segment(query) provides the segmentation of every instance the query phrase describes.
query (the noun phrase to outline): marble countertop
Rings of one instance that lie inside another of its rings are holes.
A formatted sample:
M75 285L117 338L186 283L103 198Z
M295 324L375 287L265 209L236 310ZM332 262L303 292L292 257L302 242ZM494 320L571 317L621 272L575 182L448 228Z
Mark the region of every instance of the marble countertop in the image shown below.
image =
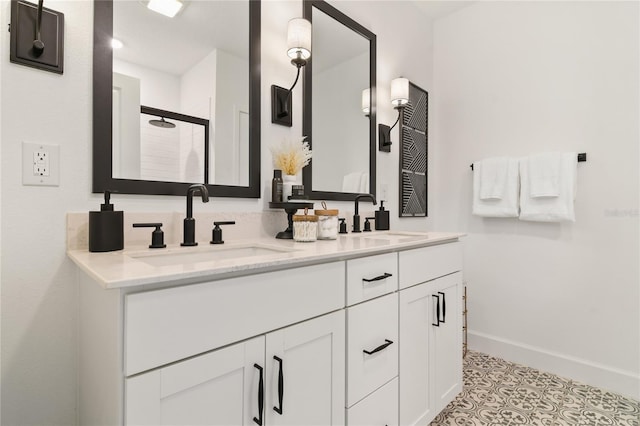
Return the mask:
M92 253L87 250L70 250L66 253L76 265L106 289L124 288L152 284L186 282L235 276L359 257L426 246L455 240L466 234L434 232L399 232L376 231L365 233L340 235L337 240L320 240L309 244L272 238L231 241L218 245L212 245L207 241L201 241L197 247L182 247L176 244L163 249L150 249L145 246L132 247L124 250L104 253Z

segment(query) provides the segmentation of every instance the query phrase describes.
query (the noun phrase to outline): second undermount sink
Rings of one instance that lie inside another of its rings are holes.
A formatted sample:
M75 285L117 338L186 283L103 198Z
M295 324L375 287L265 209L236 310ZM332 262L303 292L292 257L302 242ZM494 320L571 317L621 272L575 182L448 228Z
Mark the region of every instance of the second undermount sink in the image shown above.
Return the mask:
M427 233L398 232L385 232L383 233L372 233L367 235L363 235L363 238L381 240L400 243L410 242L422 240L429 238Z
M294 251L293 249L257 244L251 244L247 245L223 246L215 246L192 248L181 248L171 249L161 252L143 252L128 255L135 259L156 267L163 266L191 264L205 262L212 262L226 260L264 256L287 253Z

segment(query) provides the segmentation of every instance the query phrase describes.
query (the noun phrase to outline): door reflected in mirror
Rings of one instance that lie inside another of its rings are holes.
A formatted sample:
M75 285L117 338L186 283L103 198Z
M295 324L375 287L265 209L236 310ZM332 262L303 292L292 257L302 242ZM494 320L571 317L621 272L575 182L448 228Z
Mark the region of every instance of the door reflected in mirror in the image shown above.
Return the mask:
M172 182L192 182L247 187L249 183L249 1L187 1L173 19L149 10L143 1L113 1L113 36L122 42L122 48L113 50L112 178ZM153 126L150 121L161 118L141 113L142 105L174 114L188 116L206 123L209 137L206 141L203 125L185 121L164 119L175 124L176 128Z

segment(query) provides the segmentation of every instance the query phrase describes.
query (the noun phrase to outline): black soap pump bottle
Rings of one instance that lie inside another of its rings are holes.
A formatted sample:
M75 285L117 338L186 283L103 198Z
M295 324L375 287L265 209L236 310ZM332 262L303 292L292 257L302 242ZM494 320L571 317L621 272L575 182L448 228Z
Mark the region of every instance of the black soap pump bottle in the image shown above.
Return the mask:
M104 204L101 204L100 211L89 211L89 252L104 252L122 250L124 245L123 211L114 211L114 206L110 202L110 191L105 191L104 196Z
M389 211L384 209L384 200L382 200L380 206L379 210L375 211L375 230L390 230L389 219Z
M282 171L278 169L274 169L274 175L272 181L272 186L271 191L272 189L271 201L275 203L286 201L287 200L283 200L283 188Z

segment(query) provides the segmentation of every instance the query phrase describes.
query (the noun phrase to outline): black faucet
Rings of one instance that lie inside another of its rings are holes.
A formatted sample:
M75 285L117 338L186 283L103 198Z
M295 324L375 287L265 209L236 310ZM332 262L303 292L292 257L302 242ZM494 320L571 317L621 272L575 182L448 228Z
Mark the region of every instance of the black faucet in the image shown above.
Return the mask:
M187 196L186 205L186 217L183 223L183 228L184 232L182 246L197 246L198 244L195 240L195 220L193 217L193 195L201 195L203 203L207 203L209 200L208 190L204 184L194 184L188 187L186 198Z
M361 232L360 227L359 205L358 203L360 199L365 198L369 198L375 206L377 203L375 197L371 194L362 194L355 197L355 212L353 218L353 231L351 232L357 233Z

